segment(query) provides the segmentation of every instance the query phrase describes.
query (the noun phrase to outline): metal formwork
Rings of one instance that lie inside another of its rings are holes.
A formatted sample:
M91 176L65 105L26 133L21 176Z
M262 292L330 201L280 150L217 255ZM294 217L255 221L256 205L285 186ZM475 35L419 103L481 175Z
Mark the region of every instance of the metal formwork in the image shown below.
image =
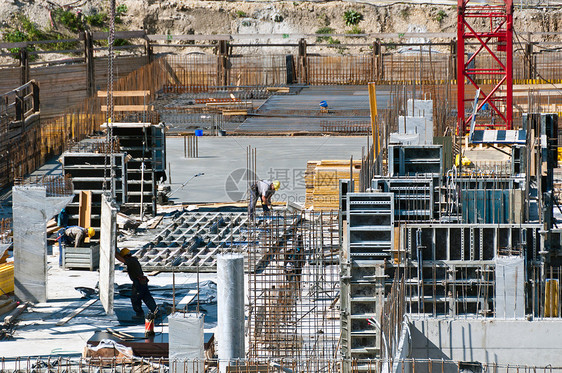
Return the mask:
M419 176L423 175L430 176L439 176L443 174L443 166L442 145L421 145L417 146L411 145L389 145L388 150L388 174L390 177L405 176Z
M108 166L111 162L109 158L113 156L115 188L115 199L118 204L123 203L127 197L127 166L124 153L113 153L111 156L103 151L97 153L99 144L91 142L89 147L84 144L78 149L63 153L59 159L62 165L63 175L71 175L74 188L75 197L72 202L66 206L66 210L69 215L69 225L78 225L79 207L79 196L81 191L91 191L92 195L91 210L91 227L100 228L101 204L101 197L104 192L104 182L111 177Z
M165 126L146 123L114 123L112 126L114 135L119 142L121 150L130 156L127 171L128 193L123 207L131 209L133 213L138 213L143 216L145 213L156 214L156 208L157 182L163 177L166 165L165 147Z
M374 178L372 181L372 189L394 194L394 217L395 221L416 221L429 220L434 217L435 205L434 206L435 197L434 180L431 178L418 179L418 178ZM437 193L437 199L439 198Z
M369 260L382 260L389 257L393 247L394 237L394 193L348 193L347 196L347 253L350 258Z
M406 224L400 231L400 252L396 255L405 260L406 286L406 310L411 313L453 316L467 314L483 317L493 317L495 313L495 259L506 255L525 256L528 261L538 261L541 249L540 224Z
M368 359L379 357L381 352L381 342L380 331L369 324L368 318L379 319L382 312L384 298L385 276L385 262L391 255L394 243L394 193L347 193L347 220L345 228L347 232L347 241L342 255L341 302L342 351L345 358Z

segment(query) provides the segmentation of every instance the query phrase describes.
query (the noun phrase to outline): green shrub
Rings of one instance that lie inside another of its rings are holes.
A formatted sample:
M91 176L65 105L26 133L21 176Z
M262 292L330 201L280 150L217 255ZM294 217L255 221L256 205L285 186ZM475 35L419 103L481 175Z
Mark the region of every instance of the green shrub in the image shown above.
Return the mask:
M125 15L123 14L127 13L128 9L127 5L123 4L121 4L116 7L116 15Z
M349 26L358 25L361 20L363 20L363 15L355 10L348 10L344 12L344 20L346 25Z
M319 29L314 33L321 35L322 34L332 34L334 31L334 29L330 27L323 27ZM323 36L318 36L316 40L316 42L328 41L331 37Z
M346 34L363 34L365 33L363 29L360 28L356 25L354 25L351 29L346 31Z
M18 17L21 23L22 30L23 29L27 35L27 39L30 40L44 40L48 39L46 34L39 29L38 30L37 26L26 17L22 15L22 16Z
M94 27L103 27L106 23L108 21L108 17L107 13L101 12L99 13L94 13L85 17L85 22L91 26Z
M329 26L331 23L329 16L326 14L322 13L317 17L320 22L326 26Z
M57 43L52 43L42 44L38 46L44 50L50 50L54 51L69 50L78 49L79 45L79 42L61 42ZM62 40L67 38L64 35L58 34L50 34L46 40Z
M274 22L283 22L284 18L282 15L278 14L277 13L274 17Z
M338 45L342 43L337 39L335 39L331 37L329 37L328 40L328 44L334 45Z
M410 13L410 9L408 8L403 8L405 9L401 9L400 13L403 19L407 19L409 17Z
M247 17L247 15L244 11L240 10L238 10L237 12L236 10L236 15L238 18L242 18Z
M122 46L131 45L131 44L128 40L122 39L115 39L113 45L116 46Z
M15 31L11 31L4 34L3 39L6 42L22 42L27 41L27 35L23 32L19 30L13 30ZM20 59L20 48L8 48L8 50L11 54L13 58L18 59ZM28 50L29 52L29 48L28 46Z
M447 15L445 11L443 10L439 10L435 17L435 20L440 23Z
M82 22L76 14L69 10L65 10L62 8L57 8L53 11L55 20L64 26L68 29L73 32L78 32L84 30Z
M121 4L116 7L115 22L115 23L120 24L122 23L122 21L121 17L127 13L128 9L126 5L125 4Z

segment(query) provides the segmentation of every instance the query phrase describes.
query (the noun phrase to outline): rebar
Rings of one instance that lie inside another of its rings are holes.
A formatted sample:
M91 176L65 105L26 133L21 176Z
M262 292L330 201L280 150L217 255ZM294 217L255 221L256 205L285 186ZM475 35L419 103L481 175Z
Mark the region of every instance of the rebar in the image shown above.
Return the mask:
M256 358L329 358L337 356L339 335L339 311L336 306L339 290L339 246L337 213L309 211L295 214L275 212L269 215L259 216L253 231L260 243L249 246L251 262L259 263L249 278L250 314L249 323L250 343L250 356Z

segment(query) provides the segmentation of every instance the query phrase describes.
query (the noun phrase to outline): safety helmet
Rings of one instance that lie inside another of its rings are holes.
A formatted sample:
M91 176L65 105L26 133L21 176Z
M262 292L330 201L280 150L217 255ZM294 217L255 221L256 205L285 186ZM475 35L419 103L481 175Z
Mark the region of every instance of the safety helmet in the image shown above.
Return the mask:
M95 229L91 227L88 227L87 229L87 233L88 237L92 238L95 234Z
M277 180L276 180L272 182L272 184L274 188L276 191L279 190L280 186L280 182Z
M120 250L120 254L123 258L124 257L130 254L130 250L126 248L124 248Z

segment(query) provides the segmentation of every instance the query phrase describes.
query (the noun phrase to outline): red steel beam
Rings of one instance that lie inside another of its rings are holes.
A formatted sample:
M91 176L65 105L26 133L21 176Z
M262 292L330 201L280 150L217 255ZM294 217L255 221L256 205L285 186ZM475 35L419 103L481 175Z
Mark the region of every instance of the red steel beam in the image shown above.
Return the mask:
M498 123L492 127L504 129L513 129L513 123L513 0L503 0L503 4L499 6L469 6L470 0L458 0L457 39L457 133L464 134L472 116L471 110L466 110L466 103L473 101L474 97L465 97L465 85L471 85L476 89L481 88L478 110L487 103L497 115ZM477 61L479 56L490 56L497 66L474 67L469 68L470 64ZM466 61L466 42L470 39L475 39L479 42L479 46L473 55ZM486 92L482 88L479 83L480 79L489 79L490 75L494 76L494 84L492 89ZM486 19L487 29L482 30L477 24L478 19ZM500 92L499 87L505 83L506 89ZM505 102L505 106L497 105ZM498 107L502 107L501 111Z

